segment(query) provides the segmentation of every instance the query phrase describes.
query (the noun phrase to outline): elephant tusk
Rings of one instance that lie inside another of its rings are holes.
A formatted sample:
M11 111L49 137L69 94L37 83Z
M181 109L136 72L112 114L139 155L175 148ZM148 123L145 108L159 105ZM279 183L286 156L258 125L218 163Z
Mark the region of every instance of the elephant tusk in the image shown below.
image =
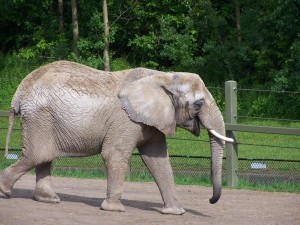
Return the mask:
M220 134L214 130L209 130L209 132L218 138L223 140L227 142L232 142L233 144L234 140L231 138L229 138L224 136Z

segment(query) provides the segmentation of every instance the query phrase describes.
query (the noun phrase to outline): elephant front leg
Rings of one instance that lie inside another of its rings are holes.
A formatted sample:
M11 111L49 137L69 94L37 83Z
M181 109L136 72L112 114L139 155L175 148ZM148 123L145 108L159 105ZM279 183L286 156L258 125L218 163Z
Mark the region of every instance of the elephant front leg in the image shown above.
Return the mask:
M117 150L113 150L115 151L110 151L110 154L105 154L108 152L102 152L102 156L105 162L107 173L107 196L105 200L101 203L101 209L109 211L115 211L124 212L125 208L121 202L121 198L123 190L124 182L129 158L132 152L121 152Z
M164 207L162 210L162 214L174 214L178 215L186 213L185 211L180 205L180 204L176 198L175 191L175 186L174 182L172 169L170 163L165 138L163 134L158 137L154 137L150 142L143 145L139 147L139 151L144 162L147 167L154 178L159 188L162 197L164 202Z

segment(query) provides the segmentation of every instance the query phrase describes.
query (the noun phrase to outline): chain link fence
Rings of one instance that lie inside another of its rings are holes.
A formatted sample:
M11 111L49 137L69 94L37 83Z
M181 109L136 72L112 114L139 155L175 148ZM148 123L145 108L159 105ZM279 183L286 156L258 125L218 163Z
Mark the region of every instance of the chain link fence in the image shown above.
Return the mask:
M256 159L239 158L238 163L238 173L239 179L247 182L254 183L266 184L266 185L282 183L289 183L300 184L300 160ZM170 161L172 166L175 179L179 179L182 183L186 182L191 183L195 183L202 180L208 181L210 178L210 157L202 156L192 156L170 155ZM78 158L71 158L67 157L63 158L58 158L53 161L53 168L54 173L65 175L82 176L87 176L106 177L106 172L105 165L100 155L90 156L92 157ZM138 153L134 153L130 159L127 174L127 179L153 180L149 172ZM11 149L9 153L9 159L4 159L4 152L2 148L0 160L0 163L3 167L12 164L20 155L22 151L15 149ZM226 158L223 158L222 173L224 181L226 178Z
M239 168L238 173L239 179L249 182L254 183L272 184L273 183L286 183L286 182L298 184L300 183L300 160L292 160L258 159L253 159L239 158L238 163ZM183 179L197 180L202 179L206 180L210 179L210 157L202 156L192 156L170 155L170 159L173 170L174 176ZM139 155L135 153L130 160L129 167L130 175L137 176L141 174L144 176L150 176ZM226 177L226 158L223 158L222 174L224 181Z

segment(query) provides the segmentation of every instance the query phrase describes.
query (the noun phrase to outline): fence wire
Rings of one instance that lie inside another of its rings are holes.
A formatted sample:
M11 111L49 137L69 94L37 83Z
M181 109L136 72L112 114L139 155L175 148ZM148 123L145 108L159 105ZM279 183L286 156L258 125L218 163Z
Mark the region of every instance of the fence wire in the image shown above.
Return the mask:
M239 158L238 163L238 176L240 180L246 181L252 183L267 184L289 183L300 184L300 160L259 159L255 159ZM195 181L203 179L207 180L210 179L211 168L210 167L210 157L202 156L169 155L175 179L177 178L191 181L191 180ZM100 155L81 158L72 158L70 157L58 158L53 161L52 169L57 172L64 174L95 174L103 177L107 176L106 172L105 165ZM142 178L152 179L152 177L142 160L139 154L136 153L132 155L129 161L127 174L127 178ZM21 151L16 149L11 149L9 153L11 159L5 159L3 150L2 148L0 160L0 163L6 166L11 164L21 155ZM226 158L223 158L222 169L222 176L225 181L226 179Z

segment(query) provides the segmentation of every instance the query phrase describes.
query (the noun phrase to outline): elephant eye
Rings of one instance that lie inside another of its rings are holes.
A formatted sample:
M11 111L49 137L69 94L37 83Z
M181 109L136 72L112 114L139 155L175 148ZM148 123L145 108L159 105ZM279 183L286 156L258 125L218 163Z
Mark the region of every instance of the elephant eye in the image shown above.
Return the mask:
M204 102L204 99L200 99L196 100L193 104L193 105L195 109L196 110L200 110L200 109Z

